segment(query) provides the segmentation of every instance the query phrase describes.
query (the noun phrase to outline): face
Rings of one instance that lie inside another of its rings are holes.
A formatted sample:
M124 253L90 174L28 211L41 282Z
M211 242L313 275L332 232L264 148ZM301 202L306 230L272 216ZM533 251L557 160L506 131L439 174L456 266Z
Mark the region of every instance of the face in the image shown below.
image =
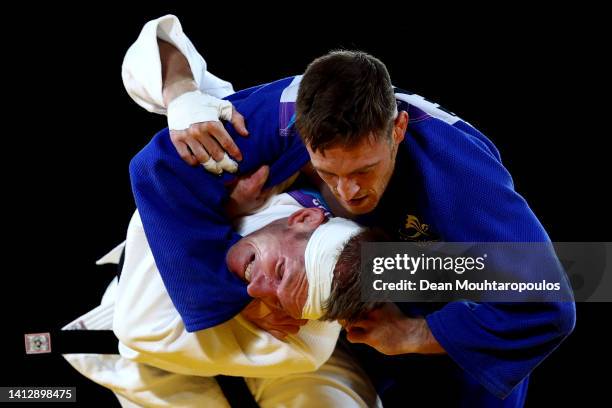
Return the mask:
M308 294L308 281L306 275L304 263L304 255L309 236L325 219L323 212L317 208L307 208L296 212L288 218L279 220L245 237L232 246L228 252L226 259L227 264L230 271L248 283L247 290L250 296L260 299L271 309L281 309L295 319L301 318L302 311Z
M398 146L404 137L408 121L408 116L406 112L400 112L394 123L391 138L382 138L376 141L366 137L358 145L347 147L334 147L321 151L314 152L307 146L312 165L323 180L329 187L340 204L352 214L364 214L373 210L378 204L389 182L394 170Z

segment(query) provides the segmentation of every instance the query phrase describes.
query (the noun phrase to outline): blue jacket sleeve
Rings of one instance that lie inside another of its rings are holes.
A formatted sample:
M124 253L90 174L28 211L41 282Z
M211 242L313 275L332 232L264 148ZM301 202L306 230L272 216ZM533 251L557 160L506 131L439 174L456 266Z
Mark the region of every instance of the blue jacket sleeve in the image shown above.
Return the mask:
M512 178L502 164L496 148L490 141L475 129L463 122L451 126L434 118L414 125L407 147L418 164L419 177L424 180L424 190L430 218L434 220L443 239L450 242L550 242L544 229L525 201L514 189ZM452 302L425 317L433 335L456 362L495 395L501 398L506 396L548 355L552 352L573 329L575 322L575 306L573 302L515 303L490 303Z
M168 130L164 129L156 135L148 145L134 157L130 164L130 174L133 192L151 250L165 286L188 331L195 331L218 325L238 314L250 299L246 291L246 285L227 269L225 257L230 247L241 238L232 228L229 220L224 216L223 205L228 196L225 186L234 176L226 174L220 177L208 173L200 166L192 167L183 162L171 143ZM280 93L288 81L282 80L274 83L248 90L228 97L245 117L250 133L248 138L237 137L230 125L226 127L243 153L244 159L240 164L240 172L245 173L254 170L263 164L271 165L270 185L278 184L302 167L308 160L307 152L297 135L279 136L278 115Z

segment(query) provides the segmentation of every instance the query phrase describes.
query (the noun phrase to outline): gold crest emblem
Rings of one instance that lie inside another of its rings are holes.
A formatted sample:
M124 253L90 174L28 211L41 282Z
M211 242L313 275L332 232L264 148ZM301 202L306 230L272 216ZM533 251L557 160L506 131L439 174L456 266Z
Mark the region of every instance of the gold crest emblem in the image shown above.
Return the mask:
M398 231L400 236L402 240L409 241L429 241L436 240L431 236L430 231L431 233L429 224L421 223L415 215L407 214L404 226Z

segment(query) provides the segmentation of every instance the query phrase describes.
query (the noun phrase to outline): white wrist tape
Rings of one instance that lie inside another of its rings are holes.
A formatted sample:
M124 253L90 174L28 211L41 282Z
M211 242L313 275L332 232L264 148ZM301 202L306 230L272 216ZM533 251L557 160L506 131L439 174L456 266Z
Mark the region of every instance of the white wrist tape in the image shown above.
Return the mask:
M201 122L225 120L231 120L232 114L232 106L231 102L219 99L203 93L199 90L194 90L183 94L171 101L167 108L168 125L171 130L184 130L189 128L192 124Z
M182 94L169 103L167 110L168 123L170 130L184 130L189 128L192 124L210 121L231 120L232 114L232 106L231 102L219 99L203 93L199 89ZM212 157L202 165L208 171L215 174L221 174L224 170L231 173L235 173L238 168L238 164L225 153L223 159L217 163Z

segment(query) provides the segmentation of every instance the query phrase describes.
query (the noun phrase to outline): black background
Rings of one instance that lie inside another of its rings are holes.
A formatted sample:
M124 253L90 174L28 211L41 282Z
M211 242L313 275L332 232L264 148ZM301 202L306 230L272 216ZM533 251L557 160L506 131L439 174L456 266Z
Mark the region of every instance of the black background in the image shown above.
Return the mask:
M303 5L302 10L281 6L259 9L227 4L213 7L202 5L173 7L149 4L138 11L98 4L62 9L25 4L24 10L6 15L12 24L5 37L5 92L3 183L5 187L4 316L8 321L2 337L8 363L0 385L75 385L80 406L113 406L111 393L81 377L57 355L24 357L22 333L57 328L95 306L113 270L94 267L95 260L122 240L134 206L127 172L129 160L165 122L163 117L146 113L129 99L119 78L122 57L146 21L172 11L181 18L184 29L207 60L210 71L229 81L238 89L302 72L311 59L337 47L359 48L372 53L385 62L396 85L434 100L479 128L497 145L519 193L523 195L555 241L610 241L610 179L606 104L604 74L610 72L604 61L609 45L601 11L577 6L540 10L518 6L473 10L424 9L411 5L374 10L355 5L343 10L331 10L328 6ZM608 326L611 304L579 304L576 331L532 375L528 406L562 405L573 399L588 401L610 400L605 374L596 372L609 364Z

